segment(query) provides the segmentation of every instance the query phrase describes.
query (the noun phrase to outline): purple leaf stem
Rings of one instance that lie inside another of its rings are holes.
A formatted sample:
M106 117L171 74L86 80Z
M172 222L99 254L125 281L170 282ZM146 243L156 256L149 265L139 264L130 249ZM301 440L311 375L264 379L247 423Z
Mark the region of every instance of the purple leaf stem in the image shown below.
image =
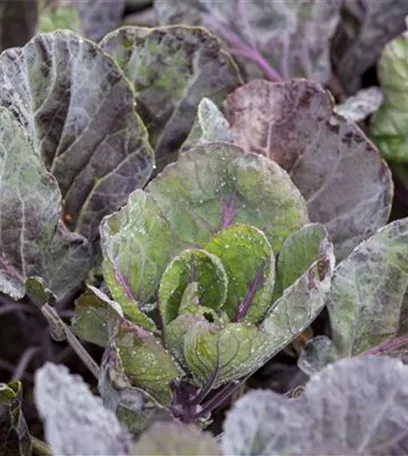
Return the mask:
M246 315L256 293L262 285L263 279L263 269L260 271L258 271L248 291L247 295L244 300L239 304L236 316L235 315L234 321L237 322L241 321Z
M392 350L408 344L408 337L400 337L384 343L376 347L375 348L364 353L364 356L369 355L378 355L384 352Z

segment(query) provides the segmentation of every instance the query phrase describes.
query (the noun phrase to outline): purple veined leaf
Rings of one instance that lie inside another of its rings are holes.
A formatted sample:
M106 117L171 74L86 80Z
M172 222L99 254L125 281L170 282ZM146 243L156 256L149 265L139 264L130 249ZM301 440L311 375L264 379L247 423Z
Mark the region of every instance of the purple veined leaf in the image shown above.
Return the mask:
M229 2L194 0L156 0L154 4L160 24L176 24L201 25L220 36L227 44L226 49L243 65L249 79L263 76L275 81L292 77L304 77L314 79L324 83L328 81L330 72L329 43L340 18L339 11L341 2L337 0L317 1L313 0L301 1L292 1L236 0Z
M67 231L60 222L61 212L61 194L56 181L52 175L47 172L41 159L35 151L25 130L15 119L11 112L4 108L0 108L0 168L2 177L0 191L0 291L18 300L24 296L26 280L33 276L40 277L51 291L59 297L77 287L86 276L90 263L90 246L84 237Z
M40 415L44 422L45 436L54 454L62 454L68 456L87 455L100 456L104 455L121 456L130 452L131 440L129 433L122 427L114 413L104 407L100 398L93 396L87 384L78 375L71 375L65 366L48 363L36 372L34 393L36 405Z
M312 377L306 385L305 391L299 399L291 400L271 391L253 391L240 399L228 414L225 422L221 445L224 454L245 455L256 455L279 454L302 455L309 454L363 456L368 454L373 456L405 454L408 450L408 438L406 429L408 425L408 368L399 361L394 359L371 356L339 361Z
M374 66L384 47L387 43L404 31L405 27L405 17L408 13L408 3L404 0L383 0L379 1L365 0L344 0L342 6L342 17L333 39L331 53L336 71L342 85L350 94L356 92L361 86L361 77L370 67Z
M174 160L181 145L188 135L193 124L197 108L203 97L209 98L219 107L227 95L241 84L241 79L235 64L229 55L222 50L218 40L202 28L194 27L174 26L172 27L159 27L151 29L139 27L123 27L107 35L100 44L105 51L115 59L129 80L133 84L137 100L137 109L147 128L150 141L155 151L157 165L160 171L166 163Z
M97 240L100 220L103 216L116 210L124 203L131 192L145 184L151 173L154 161L153 152L148 142L146 129L135 111L135 96L130 84L117 65L100 47L77 34L67 31L58 31L53 33L38 35L22 48L11 49L0 54L0 63L3 69L0 77L0 105L8 106L22 125L27 128L35 148L41 156L48 170L56 177L62 193L65 220L72 231L82 234L92 241Z
M336 258L342 259L360 242L368 237L387 222L391 206L393 187L390 170L373 145L356 125L333 112L333 101L320 85L311 81L296 79L281 83L274 83L264 80L253 81L229 95L224 105L225 114L236 144L248 152L254 152L266 156L280 164L287 171L307 202L311 221L324 224L335 245Z

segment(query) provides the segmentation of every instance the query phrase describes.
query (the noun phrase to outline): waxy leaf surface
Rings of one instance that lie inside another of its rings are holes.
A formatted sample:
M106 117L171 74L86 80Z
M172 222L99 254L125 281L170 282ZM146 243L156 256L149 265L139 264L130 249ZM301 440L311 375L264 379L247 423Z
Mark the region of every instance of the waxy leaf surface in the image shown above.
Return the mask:
M35 373L36 382L34 392L36 405L40 415L44 422L45 436L52 449L53 454L69 456L86 455L93 456L104 455L121 456L128 453L130 446L130 437L128 433L121 425L113 412L104 408L101 399L92 395L87 384L78 375L71 375L65 366L47 363Z
M201 28L176 26L150 29L135 27L123 27L105 37L101 44L104 50L115 59L133 85L137 95L137 109L147 127L151 143L154 149L159 167L162 168L172 157L168 155L177 151L188 135L193 124L197 108L202 98L209 97L217 106L221 105L227 94L239 86L241 81L235 65L230 57L220 49L220 44L217 39Z
M267 76L285 78L300 76L317 80L323 83L327 82L330 74L329 41L334 32L339 19L340 0L274 1L254 0L250 1L236 0L225 2L214 0L156 0L154 4L160 24L174 24L201 25L216 33L229 44L228 50L240 60L246 69L248 61L257 63L262 70L269 64L276 71L269 73L267 68L265 72ZM250 76L254 70L249 70Z
M408 425L408 368L399 361L388 358L376 357L366 357L340 361L312 377L306 385L305 391L299 399L291 400L271 391L253 391L240 399L229 413L225 422L222 443L223 454L244 455L330 455L371 455L376 456L405 454L408 450L408 435L406 429Z
M336 257L343 258L360 242L368 237L387 222L390 210L392 195L392 183L389 169L380 157L378 151L355 124L334 113L332 100L320 85L311 81L293 80L283 83L274 83L262 80L253 81L230 95L225 102L225 114L230 123L235 142L245 150L267 156L281 165L287 171L307 202L310 220L325 224L336 249Z
M227 314L231 321L243 321L257 323L262 320L271 305L275 274L275 259L270 245L262 231L248 225L234 225L218 233L206 246L205 249L219 258L225 268L228 279L228 295L223 309Z
M349 257L339 264L335 271L327 304L332 332L332 339L340 356L354 356L373 348L382 343L395 337L408 335L408 323L407 319L408 307L407 293L408 281L408 219L402 219L394 222L379 230L376 234L356 248Z
M153 166L153 152L147 141L147 132L135 110L135 97L132 87L115 62L94 43L83 39L76 33L65 31L58 31L53 33L38 35L22 48L15 48L5 51L0 57L0 64L3 69L0 75L0 105L9 107L22 125L27 128L35 148L41 156L47 168L57 180L63 196L65 219L70 230L83 234L93 242L98 236L98 228L102 217L118 209L132 191L144 185L149 177Z
M25 281L32 276L39 276L56 295L60 296L78 286L85 277L89 266L90 250L87 240L80 235L69 233L60 221L61 213L61 194L56 181L46 170L39 156L34 150L29 138L24 130L7 109L0 108L0 242L0 291L18 300L25 295Z

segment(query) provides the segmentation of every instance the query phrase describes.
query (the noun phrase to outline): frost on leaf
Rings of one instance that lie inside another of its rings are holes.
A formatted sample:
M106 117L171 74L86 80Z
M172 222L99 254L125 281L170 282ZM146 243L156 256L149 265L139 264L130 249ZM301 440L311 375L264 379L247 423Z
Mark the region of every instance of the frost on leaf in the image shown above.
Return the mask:
M225 422L222 443L223 453L237 455L259 455L280 454L303 455L308 454L377 456L406 454L408 450L408 368L399 361L388 358L376 357L367 357L340 361L312 377L300 399L292 400L270 391L254 391L241 398L229 413Z
M88 243L82 236L67 232L60 223L61 211L61 194L56 181L46 170L39 156L34 150L30 141L24 130L6 108L0 108L0 171L1 175L0 192L0 291L18 300L24 296L26 280L32 276L39 276L52 292L60 296L78 286L85 277L89 266L90 250Z
M129 434L120 424L114 413L109 410L105 409L100 398L93 396L85 382L78 376L71 375L66 367L48 363L36 372L34 394L37 407L40 415L44 422L45 436L54 454L69 456L98 456L104 456L108 454L114 456L121 456L128 453L131 443Z
M22 48L15 48L5 51L0 57L0 64L3 70L0 75L0 105L9 107L17 119L29 132L35 149L42 158L47 168L57 180L63 196L65 220L70 230L82 234L92 241L97 240L99 224L103 216L116 210L124 203L131 192L145 184L150 175L153 165L153 152L147 140L147 132L134 107L135 98L131 85L115 62L95 44L72 32L59 31L52 33L38 35Z
M319 84L304 80L292 80L281 84L256 79L228 96L224 106L235 142L246 151L264 155L277 162L287 171L307 202L311 221L325 224L336 250L336 258L344 258L360 242L368 237L387 222L392 196L392 183L389 169L380 157L378 151L355 124L334 113L332 99Z
M101 43L102 48L115 59L133 85L137 95L137 109L147 127L150 140L155 151L157 161L160 169L171 160L172 153L176 153L190 132L199 102L205 97L210 98L216 105L220 106L228 93L238 87L241 81L235 65L230 56L221 50L219 41L203 29L178 26L173 27L160 27L151 29L136 27L123 27L106 36Z

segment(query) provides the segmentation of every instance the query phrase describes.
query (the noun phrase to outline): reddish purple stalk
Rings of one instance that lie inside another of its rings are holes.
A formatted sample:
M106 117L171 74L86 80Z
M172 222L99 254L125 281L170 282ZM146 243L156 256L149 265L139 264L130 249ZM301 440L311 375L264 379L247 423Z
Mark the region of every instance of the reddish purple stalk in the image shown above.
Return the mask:
M235 216L236 212L235 201L236 203L236 190L234 187L231 194L228 202L227 202L222 198L221 197L223 204L223 221L222 228L224 229L228 228L231 224Z
M251 304L256 293L259 289L262 284L263 280L263 270L258 271L253 281L245 299L238 307L237 313L234 319L235 323L241 321L247 314L250 304Z
M376 347L375 348L364 353L365 357L367 355L378 355L384 352L392 350L408 344L408 337L400 337L384 343Z

